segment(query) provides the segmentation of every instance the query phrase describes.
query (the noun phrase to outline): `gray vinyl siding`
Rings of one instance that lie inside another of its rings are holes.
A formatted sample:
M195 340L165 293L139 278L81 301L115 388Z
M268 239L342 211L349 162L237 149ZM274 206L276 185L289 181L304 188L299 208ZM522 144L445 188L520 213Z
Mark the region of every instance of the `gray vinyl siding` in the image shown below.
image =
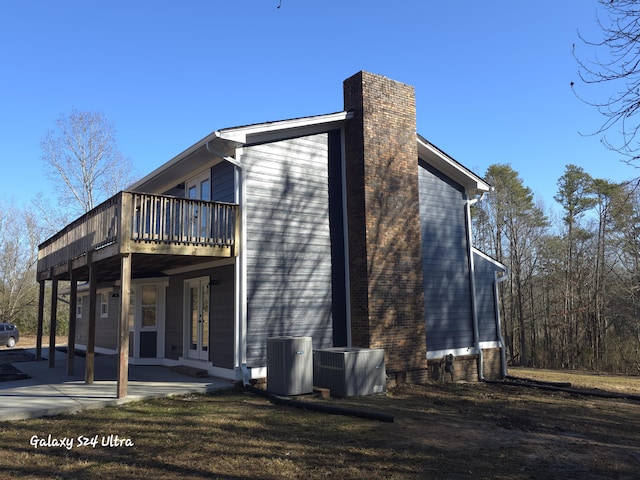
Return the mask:
M77 300L82 302L82 313L80 317L76 317L76 328L75 330L76 334L75 343L82 345L87 345L88 334L89 312L89 296L85 294L83 295L79 293L77 295Z
M468 347L474 345L470 276L468 253L468 242L465 209L466 195L462 187L420 160L419 166L420 215L422 242L423 282L425 295L426 339L428 351Z
M328 134L320 134L268 144L263 144L245 148L242 160L246 170L246 204L244 210L247 222L246 242L247 280L247 364L251 366L266 366L266 342L268 337L285 335L312 336L314 348L332 347L332 284L331 243L329 213Z
M210 290L210 343L211 348L210 359L214 366L230 369L234 368L234 350L235 324L234 320L235 304L234 289L235 265L227 265L213 269L211 276L212 280Z
M183 355L184 307L184 282L185 276L171 276L166 292L165 329L165 357L176 360Z
M178 197L183 197L185 196L185 192L184 183L180 185L182 186L177 186L167 191L162 193L164 195Z
M474 265L476 296L476 306L478 319L479 339L481 342L498 340L496 320L495 273L497 269L495 264L474 252Z
M98 292L96 302L96 325L95 348L117 349L118 311L119 313L120 299L111 295L112 292L108 292L108 318L102 318L100 310L101 308L100 300L101 292ZM82 316L76 319L76 343L82 345L86 346L88 342L89 304L90 302L89 295L78 294L78 298L82 297Z
M236 203L235 195L234 174L234 166L227 162L222 162L212 167L211 171L212 201L234 203Z
M111 291L106 292L108 300L108 315L105 319L101 317L100 293L98 293L96 319L96 347L111 349L117 349L118 337L118 321L120 305L119 291L117 296L113 296Z

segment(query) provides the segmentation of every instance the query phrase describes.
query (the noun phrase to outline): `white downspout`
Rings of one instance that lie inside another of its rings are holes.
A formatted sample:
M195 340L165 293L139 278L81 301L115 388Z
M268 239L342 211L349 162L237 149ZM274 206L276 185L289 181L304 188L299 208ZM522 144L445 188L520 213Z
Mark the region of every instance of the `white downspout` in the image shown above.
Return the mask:
M471 221L471 212L470 207L479 201L478 197L477 198L469 199L465 202L467 226L467 237L470 272L471 295L472 311L472 318L474 341L474 346L478 354L478 377L479 381L484 381L483 364L483 353L480 346L476 292L475 277L475 264L473 256L472 244Z
M499 277L497 272L494 272L495 281L494 282L494 297L496 317L496 326L499 343L501 347L502 376L503 378L507 378L508 374L507 371L506 350L506 346L502 334L501 330L501 326L499 298L499 290L498 285L509 278L508 271L505 274Z
M238 328L238 341L239 363L242 369L243 379L243 385L248 386L250 378L250 372L246 365L247 359L247 285L246 239L247 221L245 212L246 202L246 171L238 161L236 172L239 178L239 198L241 225L240 228L240 250L236 270L236 284L238 288L238 292L237 307L239 311ZM243 153L242 148L236 149L236 156L239 161Z
M245 190L246 172L240 160L243 152L241 147L237 147L235 151L236 158L223 154L215 149L208 141L205 146L208 152L234 165L234 182L236 186L235 195L239 203L240 229L240 245L239 254L235 263L235 268L236 316L235 322L237 327L234 342L235 358L235 367L240 369L244 386L249 385L250 372L246 365L246 334L247 330L246 277L246 217L244 210L246 203L246 194Z

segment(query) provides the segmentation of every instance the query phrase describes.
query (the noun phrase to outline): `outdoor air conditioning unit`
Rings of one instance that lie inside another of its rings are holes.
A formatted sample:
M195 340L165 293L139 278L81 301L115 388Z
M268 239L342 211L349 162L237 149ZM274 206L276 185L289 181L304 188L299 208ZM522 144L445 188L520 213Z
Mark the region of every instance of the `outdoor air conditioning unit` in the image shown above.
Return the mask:
M287 336L267 338L267 391L279 395L296 395L312 393L313 389L313 370L312 337L300 337Z
M340 397L359 396L386 392L386 373L383 349L375 349L351 347L335 347L314 350L314 383L315 387L329 388L332 396Z

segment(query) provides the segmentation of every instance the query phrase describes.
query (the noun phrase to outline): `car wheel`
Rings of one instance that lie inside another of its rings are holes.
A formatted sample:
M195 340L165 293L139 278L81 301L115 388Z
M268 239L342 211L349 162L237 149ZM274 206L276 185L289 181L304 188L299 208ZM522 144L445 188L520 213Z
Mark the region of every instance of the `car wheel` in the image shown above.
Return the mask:
M7 342L7 347L11 348L15 346L16 342L14 337L9 337L8 341Z

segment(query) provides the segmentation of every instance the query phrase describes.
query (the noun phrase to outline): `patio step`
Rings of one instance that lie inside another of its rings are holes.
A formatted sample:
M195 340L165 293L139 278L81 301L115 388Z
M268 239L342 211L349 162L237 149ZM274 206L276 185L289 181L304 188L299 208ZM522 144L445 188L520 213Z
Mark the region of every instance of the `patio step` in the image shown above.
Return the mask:
M184 365L178 365L170 368L170 370L173 372L185 375L196 378L203 378L209 375L206 370L190 366Z

